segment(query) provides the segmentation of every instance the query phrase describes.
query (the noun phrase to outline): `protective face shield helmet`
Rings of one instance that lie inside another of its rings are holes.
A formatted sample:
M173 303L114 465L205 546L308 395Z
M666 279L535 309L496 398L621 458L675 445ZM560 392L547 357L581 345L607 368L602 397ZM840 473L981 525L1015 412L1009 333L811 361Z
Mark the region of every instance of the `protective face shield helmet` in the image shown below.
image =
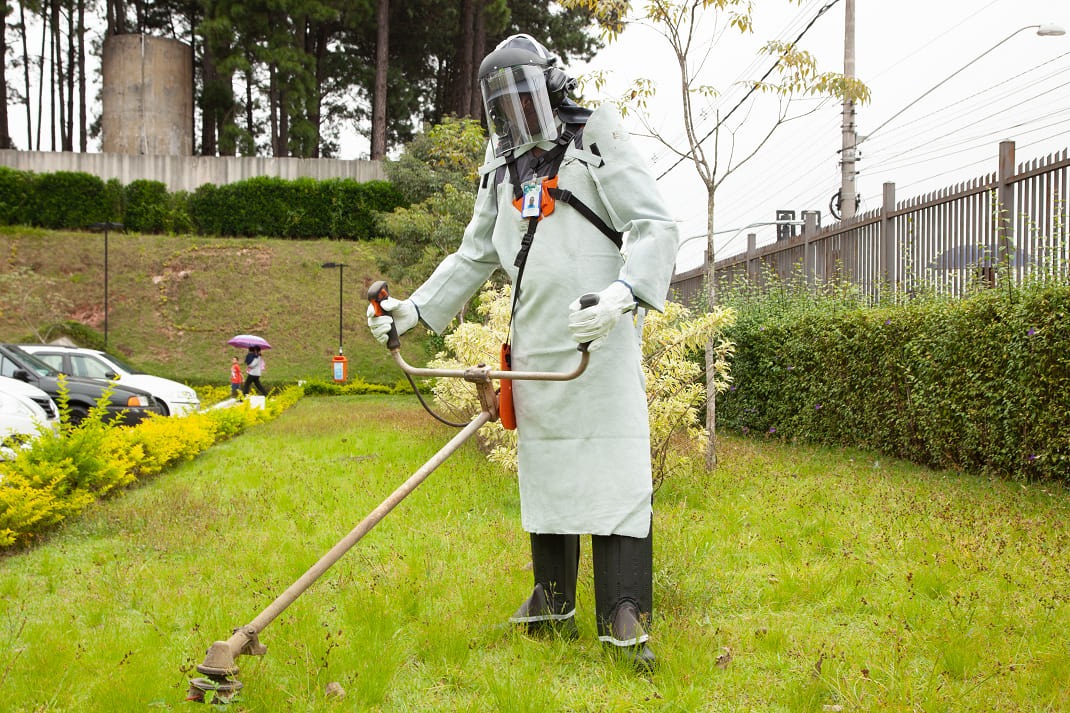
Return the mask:
M495 156L501 156L524 146L558 138L558 128L554 110L574 82L554 66L557 58L528 35L514 35L501 43L480 64L479 81Z

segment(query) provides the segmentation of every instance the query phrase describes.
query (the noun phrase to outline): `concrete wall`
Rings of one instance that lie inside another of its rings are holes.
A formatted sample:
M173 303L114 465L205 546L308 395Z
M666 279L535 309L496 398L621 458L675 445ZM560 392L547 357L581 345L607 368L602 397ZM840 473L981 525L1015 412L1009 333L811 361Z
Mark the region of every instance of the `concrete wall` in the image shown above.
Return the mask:
M102 74L103 78L102 147L104 152L138 155L167 155L188 156L192 154L193 108L193 72L191 47L177 40L135 34L107 36L103 46Z
M88 153L0 150L0 166L38 173L49 173L59 171L79 171L98 176L105 180L115 178L125 185L139 179L162 181L172 191L184 190L191 191L206 183L221 185L257 176L271 176L290 180L300 177L308 177L320 180L335 178L350 178L358 181L387 180L382 161L253 157L205 157L162 155L129 155L118 153Z

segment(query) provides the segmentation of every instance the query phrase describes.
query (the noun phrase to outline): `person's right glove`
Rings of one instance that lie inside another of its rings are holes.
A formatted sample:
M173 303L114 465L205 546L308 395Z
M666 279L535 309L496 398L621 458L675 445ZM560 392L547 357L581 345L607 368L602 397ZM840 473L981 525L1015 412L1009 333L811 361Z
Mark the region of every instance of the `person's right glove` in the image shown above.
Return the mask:
M572 338L579 343L589 342L588 351L592 352L599 349L604 339L613 329L621 315L634 309L637 303L630 287L619 279L597 294L599 299L597 303L587 308L582 308L579 299L570 304L569 329Z
M367 310L368 324L374 338L382 345L387 343L391 325L395 325L399 336L413 328L419 322L419 312L417 306L410 299L400 300L389 297L379 303L383 311L388 313L381 316L376 316L374 307L370 304Z

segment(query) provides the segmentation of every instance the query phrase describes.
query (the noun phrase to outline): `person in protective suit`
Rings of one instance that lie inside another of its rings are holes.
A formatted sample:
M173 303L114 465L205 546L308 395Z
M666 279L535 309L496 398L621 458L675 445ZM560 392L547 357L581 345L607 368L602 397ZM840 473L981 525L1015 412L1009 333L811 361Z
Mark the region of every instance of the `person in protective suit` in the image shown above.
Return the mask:
M575 636L576 583L581 534L591 534L598 638L645 670L655 665L647 631L652 611L652 484L648 411L642 370L638 310L663 308L679 243L679 232L650 172L623 127L619 114L608 105L589 111L567 98L576 83L557 66L557 57L528 35L515 35L501 42L480 64L479 79L491 136L473 213L457 252L450 254L407 300L387 299L380 305L390 316L367 315L372 333L384 344L392 322L401 334L420 322L440 333L497 268L505 269L514 286L510 338L513 370L570 372L575 366L577 343L590 342L591 359L585 374L573 381L512 381L517 432L522 526L530 535L534 576L533 592L509 620L531 630ZM580 296L596 292L598 302L581 309Z

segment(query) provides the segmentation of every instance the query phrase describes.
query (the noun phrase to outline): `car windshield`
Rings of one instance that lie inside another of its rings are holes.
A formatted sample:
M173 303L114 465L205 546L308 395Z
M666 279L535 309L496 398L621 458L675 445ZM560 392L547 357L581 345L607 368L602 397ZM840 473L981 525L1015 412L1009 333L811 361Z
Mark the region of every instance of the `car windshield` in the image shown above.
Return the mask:
M58 371L36 357L16 346L12 345L7 347L19 362L19 368L27 368L33 371L40 376L45 376L54 377L59 375Z
M101 357L114 366L117 372L133 375L137 375L144 374L144 372L134 367L115 356L109 353L101 353Z

